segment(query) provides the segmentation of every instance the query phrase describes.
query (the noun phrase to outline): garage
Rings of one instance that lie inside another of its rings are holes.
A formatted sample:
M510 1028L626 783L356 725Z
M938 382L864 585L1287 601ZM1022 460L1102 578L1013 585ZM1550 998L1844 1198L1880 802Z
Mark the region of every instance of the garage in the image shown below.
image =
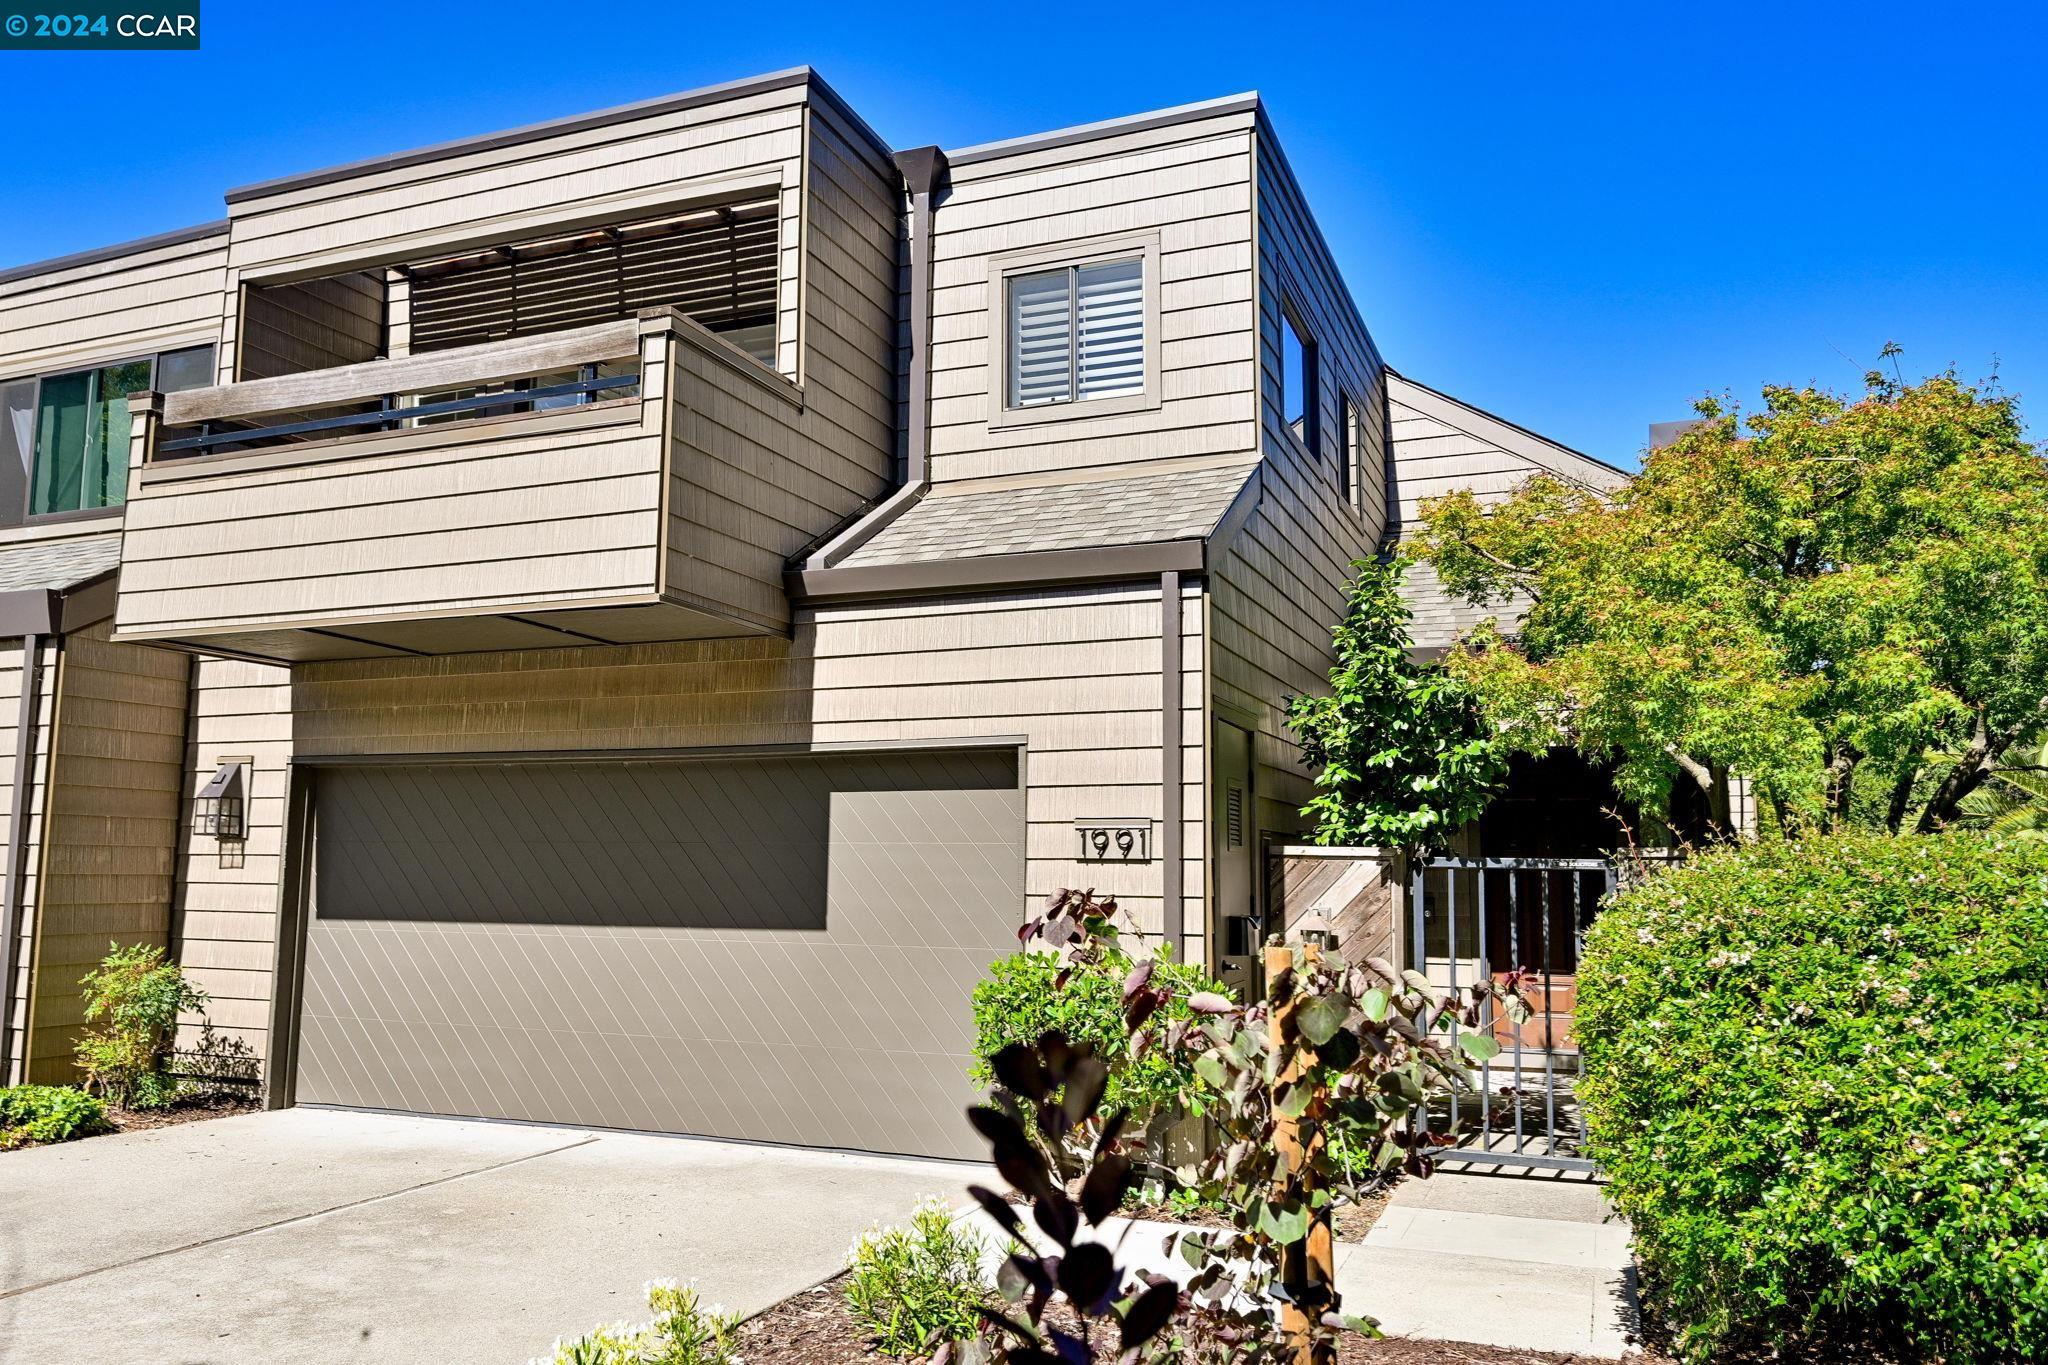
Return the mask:
M295 1092L296 1102L566 1123L938 1156L981 1155L961 1116L976 1092L964 1075L972 1036L968 996L991 959L1013 949L1022 908L1024 815L1017 750L933 750L676 759L349 763L315 768Z

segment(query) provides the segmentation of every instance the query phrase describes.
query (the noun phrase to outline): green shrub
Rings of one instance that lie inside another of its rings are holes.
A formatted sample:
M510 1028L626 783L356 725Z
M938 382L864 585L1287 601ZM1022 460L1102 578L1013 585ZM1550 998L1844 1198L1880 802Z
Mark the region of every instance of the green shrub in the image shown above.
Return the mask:
M907 1226L872 1229L860 1236L851 1251L844 1298L855 1319L872 1335L881 1354L899 1357L926 1357L944 1344L975 1339L983 1322L975 1309L990 1300L980 1269L986 1245L973 1230L956 1224L943 1200L931 1198L918 1203Z
M166 1108L178 1095L179 1084L168 1066L180 1015L187 1011L203 1011L209 997L187 981L179 966L165 961L163 950L153 947L112 945L98 968L83 978L87 1020L97 1025L85 1031L76 1046L77 1065L85 1074L88 1089L130 1109Z
M1591 1150L1611 1180L1610 1195L1633 1225L1648 1297L1695 1360L1762 1346L1838 1359L1852 1340L1951 1362L2048 1360L2048 983L2048 846L1955 833L1931 838L1846 837L1715 851L1620 896L1588 933L1575 1025L1587 1065L1583 1093Z
M0 1089L0 1151L31 1141L44 1143L59 1142L104 1132L110 1128L103 1102L74 1088L42 1085L22 1085Z
M602 1325L575 1339L557 1339L548 1355L534 1358L528 1365L740 1365L735 1350L740 1317L717 1304L704 1306L693 1284L658 1279L644 1287L653 1316L650 1321L635 1325L622 1322Z
M1096 962L1068 962L1043 951L1025 951L997 960L975 990L972 999L977 1039L970 1077L983 1086L995 1080L988 1060L1007 1045L1034 1042L1047 1032L1058 1031L1074 1042L1090 1044L1111 1069L1102 1111L1128 1110L1136 1126L1172 1104L1178 1092L1192 1088L1193 1074L1179 1050L1154 1049L1133 1060L1123 1004L1124 983L1134 960L1120 948L1112 948ZM1171 960L1170 949L1162 949L1151 983L1171 991L1171 998L1154 1017L1161 1022L1189 1018L1187 999L1196 992L1226 992L1197 967Z

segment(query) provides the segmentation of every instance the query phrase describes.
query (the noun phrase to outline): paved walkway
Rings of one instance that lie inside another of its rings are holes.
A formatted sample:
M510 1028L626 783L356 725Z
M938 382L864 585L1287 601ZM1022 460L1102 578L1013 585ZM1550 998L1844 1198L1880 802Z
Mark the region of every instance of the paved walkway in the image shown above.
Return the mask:
M1337 1282L1345 1311L1375 1317L1386 1335L1621 1358L1632 1317L1627 1230L1619 1221L1608 1221L1598 1187L1583 1178L1439 1174L1425 1181L1409 1181L1398 1187L1386 1211L1363 1242L1337 1245ZM1099 1238L1117 1246L1119 1265L1184 1281L1192 1270L1165 1247L1173 1225L1110 1218ZM986 1215L977 1210L967 1216L996 1248L1005 1240ZM990 1272L1002 1255L991 1251Z
M1337 1280L1347 1309L1373 1315L1387 1334L1616 1358L1623 1356L1634 1317L1627 1227L1610 1218L1597 1186L1582 1178L1439 1173L1428 1180L1403 1182L1363 1243L1340 1249Z
M569 1129L301 1109L241 1116L0 1155L0 1363L39 1365L91 1356L184 1365L300 1361L355 1365L383 1361L515 1365L602 1321L645 1318L644 1281L696 1277L706 1297L752 1313L837 1272L856 1233L873 1222L901 1220L925 1193L963 1200L966 1184L993 1174L963 1165Z

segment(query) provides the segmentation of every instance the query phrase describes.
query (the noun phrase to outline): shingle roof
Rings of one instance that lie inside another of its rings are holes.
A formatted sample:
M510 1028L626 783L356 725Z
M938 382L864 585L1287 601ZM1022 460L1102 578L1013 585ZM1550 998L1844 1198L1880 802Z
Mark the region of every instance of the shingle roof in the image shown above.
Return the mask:
M24 542L0 547L0 592L40 589L64 590L93 578L119 566L121 535L116 533L57 540Z
M1038 486L949 489L942 484L842 561L843 567L869 567L1031 552L1107 547L1204 537L1213 531L1258 465L1249 463L1220 468Z
M1411 647L1420 650L1440 650L1448 648L1469 630L1490 618L1497 621L1504 633L1515 633L1531 602L1520 594L1506 602L1479 607L1448 593L1428 562L1412 564L1401 583L1400 594L1411 610Z

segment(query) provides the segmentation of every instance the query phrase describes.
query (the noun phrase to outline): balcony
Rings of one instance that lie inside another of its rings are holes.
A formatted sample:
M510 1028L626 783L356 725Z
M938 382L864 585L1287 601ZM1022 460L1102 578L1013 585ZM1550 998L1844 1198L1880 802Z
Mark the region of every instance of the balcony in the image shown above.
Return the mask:
M800 447L801 392L751 355L670 307L617 322L169 394L136 394L116 638L289 662L756 635L789 629L780 571L788 543L823 527L758 529L742 513L759 490L800 482L786 452Z

